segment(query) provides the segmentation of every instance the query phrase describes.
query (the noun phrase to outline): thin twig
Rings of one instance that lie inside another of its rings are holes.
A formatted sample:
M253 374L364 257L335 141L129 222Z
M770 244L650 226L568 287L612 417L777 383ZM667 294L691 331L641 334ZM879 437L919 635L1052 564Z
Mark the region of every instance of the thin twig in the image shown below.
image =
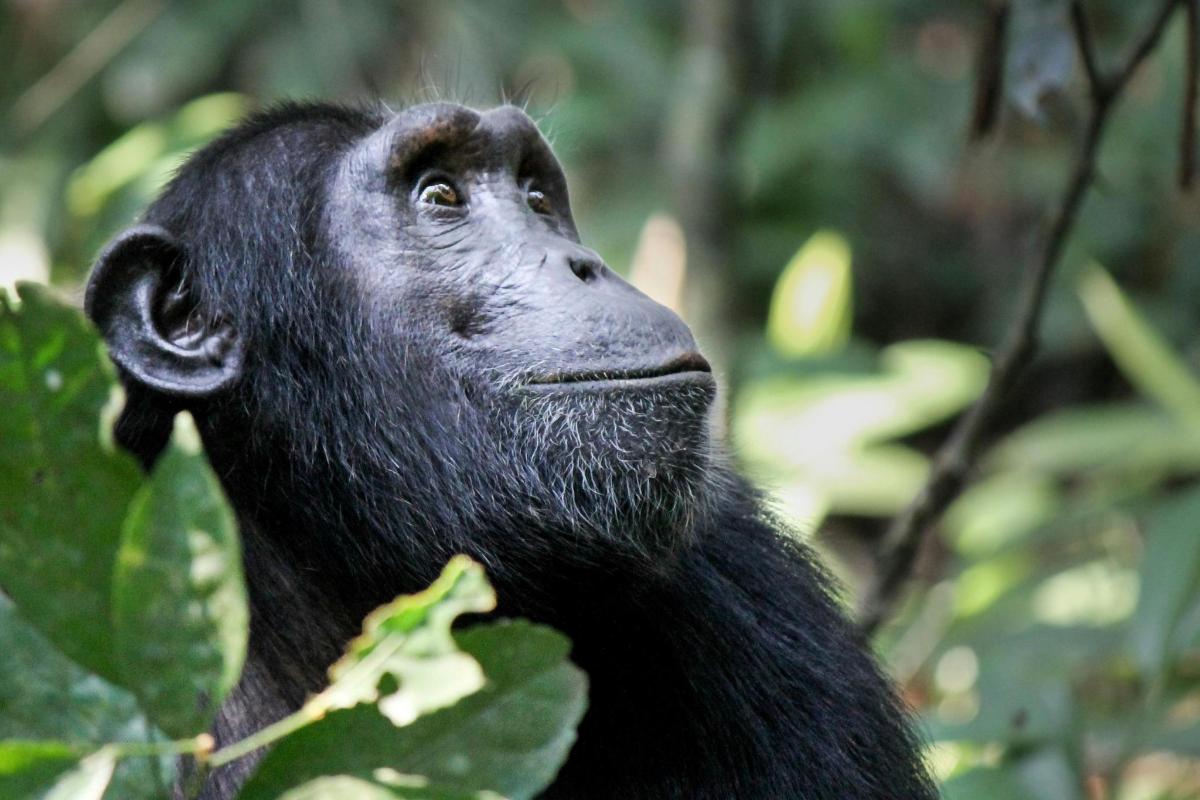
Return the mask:
M18 98L13 105L10 112L15 128L24 135L37 129L91 78L97 73L139 33L153 21L165 7L165 0L125 0L110 13L56 65Z
M1098 63L1090 26L1081 0L1072 0L1070 8L1070 18L1077 46L1084 68L1091 96L1094 103L1104 93L1105 85Z
M976 71L975 99L970 128L970 139L974 141L984 138L993 128L999 115L1000 101L1003 94L1004 61L1007 49L1007 35L1010 6L1007 0L993 0L989 5Z
M1025 275L1016 317L996 354L986 390L957 424L935 456L928 480L909 506L892 521L882 540L877 557L877 573L860 606L860 627L869 635L887 618L909 576L926 532L961 491L981 448L983 437L999 405L1013 387L1036 349L1038 326L1048 285L1086 194L1094 180L1099 146L1112 110L1124 87L1158 43L1175 8L1193 0L1166 0L1154 20L1123 65L1108 79L1099 70L1086 20L1076 2L1072 6L1072 20L1092 89L1090 116L1066 189L1044 240L1040 256Z
M1129 81L1145 59L1154 48L1163 34L1176 6L1188 4L1188 0L1166 0L1156 16L1151 27L1139 42L1131 57L1126 60L1122 69L1116 74L1111 83L1111 88L1114 93L1120 92Z
M1186 27L1186 78L1180 151L1179 184L1184 191L1189 190L1195 182L1197 149L1197 105L1200 92L1200 0L1184 0Z

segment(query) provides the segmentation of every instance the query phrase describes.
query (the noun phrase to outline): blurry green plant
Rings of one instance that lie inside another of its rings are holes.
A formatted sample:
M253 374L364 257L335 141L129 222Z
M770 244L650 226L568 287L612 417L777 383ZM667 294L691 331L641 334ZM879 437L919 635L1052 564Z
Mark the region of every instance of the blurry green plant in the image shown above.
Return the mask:
M330 672L330 684L295 713L244 740L214 750L207 730L240 673L247 643L248 615L236 525L188 413L178 415L169 445L146 479L129 457L113 448L109 427L120 402L100 341L77 312L55 301L44 288L24 283L16 300L0 296L0 528L0 659L0 798L74 800L161 798L173 781L175 756L193 758L199 775L266 745L274 745L241 793L241 798L323 798L533 797L552 780L569 749L585 705L586 678L566 660L570 642L554 631L522 621L500 622L452 634L450 625L462 613L491 611L496 601L480 567L464 557L455 558L429 589L378 608Z
M835 352L845 345L850 333L852 322L852 288L851 255L849 244L840 234L832 231L823 231L815 234L803 245L779 276L771 301L767 323L768 337L772 346L784 357L799 357Z
M73 172L66 186L65 199L73 235L83 253L95 253L112 233L145 208L166 183L192 150L206 143L245 114L250 109L246 98L233 92L201 96L166 116L134 125Z
M975 400L987 382L988 361L971 347L945 341L925 340L893 344L874 354L874 368L864 372L859 366L858 351L845 360L838 357L848 352L853 286L850 244L839 233L824 230L808 240L791 260L775 285L767 331L768 340L780 358L809 362L809 368L798 374L781 371L746 382L738 396L732 428L740 455L754 474L775 489L774 498L795 523L807 528L817 526L828 512L887 516L899 511L919 488L928 469L928 459L915 448L900 444L899 440L945 420Z
M1126 378L1146 399L1063 409L1026 424L1000 440L984 460L984 478L959 498L947 514L943 537L962 562L957 576L946 582L950 599L938 591L909 611L907 622L887 646L892 659L913 674L921 662L932 665L930 727L950 780L943 786L946 798L1085 798L1085 785L1121 798L1191 798L1200 788L1189 765L1200 752L1200 713L1194 702L1200 683L1200 489L1194 486L1200 471L1200 383L1098 265L1083 271L1077 288L1090 322Z
M982 477L951 506L942 528L949 575L908 608L880 643L895 671L925 707L933 757L948 799L1084 800L1089 781L1123 800L1195 797L1200 788L1187 764L1200 753L1200 713L1194 700L1200 685L1200 489L1193 487L1200 470L1200 382L1098 265L1082 271L1077 287L1087 318L1125 377L1146 398L1061 409L1024 424L994 443L982 463ZM825 514L885 517L904 507L923 483L928 459L902 439L952 416L977 397L987 379L987 359L969 347L941 341L906 341L879 350L870 369L861 368L863 346L839 334L848 313L850 249L831 244L818 259L811 241L792 260L775 288L768 339L787 366L746 382L734 406L733 433L740 454L797 522L814 527ZM820 292L821 307L789 301L807 270L845 274L845 288ZM844 242L837 234L822 233L825 243Z

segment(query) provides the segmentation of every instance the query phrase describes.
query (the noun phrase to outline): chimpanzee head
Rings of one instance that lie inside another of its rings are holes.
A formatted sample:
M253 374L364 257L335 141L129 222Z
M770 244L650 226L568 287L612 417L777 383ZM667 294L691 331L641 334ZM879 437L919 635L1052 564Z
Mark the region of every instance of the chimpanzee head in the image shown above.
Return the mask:
M452 104L429 104L393 113L326 106L288 106L252 119L192 156L137 226L120 235L101 255L87 290L87 311L104 335L129 396L117 436L148 464L162 447L173 412L187 408L196 416L214 465L243 516L269 516L299 532L329 525L359 528L364 550L415 537L446 551L465 547L463 539L524 528L641 548L679 539L704 509L705 484L710 478L709 408L716 388L710 370L682 319L627 284L579 241L561 168L529 116L510 106L482 113Z

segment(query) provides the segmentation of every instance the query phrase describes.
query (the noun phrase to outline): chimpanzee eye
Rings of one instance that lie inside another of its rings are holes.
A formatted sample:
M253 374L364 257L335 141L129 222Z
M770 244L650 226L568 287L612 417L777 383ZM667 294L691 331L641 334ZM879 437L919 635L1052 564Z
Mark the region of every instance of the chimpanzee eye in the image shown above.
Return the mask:
M455 207L461 205L461 198L457 190L449 183L442 181L430 182L420 190L419 198L422 203L446 207Z
M531 209L540 214L550 214L552 209L550 201L542 191L535 189L529 189L527 192L527 202Z

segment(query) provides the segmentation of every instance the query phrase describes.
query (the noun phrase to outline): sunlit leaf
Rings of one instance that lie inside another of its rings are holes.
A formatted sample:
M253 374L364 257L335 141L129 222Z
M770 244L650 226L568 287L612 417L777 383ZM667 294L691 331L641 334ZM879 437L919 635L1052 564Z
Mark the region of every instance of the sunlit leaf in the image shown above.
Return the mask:
M1142 393L1191 426L1200 431L1200 378L1195 376L1137 311L1102 267L1094 263L1083 273L1078 290L1091 323L1122 372Z
M852 279L850 246L840 234L830 231L822 231L813 235L795 255L780 275L772 296L768 318L768 337L774 347L784 356L801 357L833 351L843 346L849 335L852 317Z
M979 557L992 553L1051 520L1060 508L1060 502L1054 482L1027 471L1011 471L972 486L953 503L945 515L944 528L957 550L964 555Z
M452 560L435 583L418 594L403 596L373 611L364 621L363 633L349 644L347 653L330 668L331 685L320 696L323 707L334 709L348 708L360 703L378 701L380 710L397 725L408 724L424 713L452 704L482 687L485 679L477 661L460 650L450 631L455 618L466 613L492 611L496 597L480 566L462 555ZM378 686L384 675L391 675L399 686L381 697Z
M184 106L167 119L145 122L135 126L112 142L76 171L66 188L67 207L75 217L90 217L96 215L114 194L150 176L153 182L140 192L148 196L158 191L170 174L164 167L179 160L186 151L205 141L230 125L246 112L245 98L237 94L223 93L199 98Z
M975 349L947 342L913 340L888 347L880 354L880 375L830 375L762 380L746 387L741 394L733 427L739 445L750 457L802 464L820 458L827 452L906 435L943 420L966 406L980 393L988 378L988 362Z
M1200 470L1200 430L1156 409L1136 402L1117 405L1092 405L1057 410L1028 423L1003 439L987 456L986 465L989 469L1047 473L1065 477L1085 473L1143 474L1150 473L1185 473Z
M983 612L993 603L1029 575L1031 565L1027 555L1020 553L1003 555L974 563L964 569L956 581L954 606L956 615L966 617Z
M111 620L111 580L122 522L129 502L142 479L135 461L107 445L106 410L114 396L111 370L97 337L78 312L52 299L46 289L23 284L19 309L0 297L0 485L0 586L20 605L23 615L45 632L55 645L82 665L107 678L117 680Z
M886 516L897 512L909 502L920 487L928 474L928 459L917 451L897 445L876 445L846 451L843 458L829 458L822 465L820 470L805 476L809 484L819 487L831 507L839 512L865 515Z
M1116 564L1110 559L1101 559L1068 568L1043 581L1032 598L1032 607L1035 620L1056 625L1074 625L1078 624L1107 625L1126 619L1135 608L1139 582L1137 575L1130 569Z
M135 497L126 519L114 586L114 608L117 651L126 685L133 687L146 710L162 729L174 737L193 736L208 729L220 704L240 675L247 640L249 615L242 576L240 548L234 517L202 452L199 435L189 413L177 415L170 443L155 465L150 479Z
M116 760L116 752L111 748L104 748L83 759L79 765L61 777L49 792L44 796L44 800L101 800L113 776Z
M586 678L567 659L570 642L553 630L523 622L511 622L478 627L457 635L458 643L481 664L488 682L484 688L453 705L417 719L413 724L397 728L369 704L330 713L327 717L281 740L269 753L238 799L243 800L272 800L286 790L321 776L351 775L366 779L374 778L380 771L425 779L429 798L450 797L489 790L515 800L533 798L552 781L576 736L574 732L585 708Z
M946 342L914 341L891 346L880 353L881 374L833 374L766 379L749 384L739 396L732 431L739 451L754 472L785 488L802 487L835 511L888 516L904 506L918 489L928 469L927 458L911 448L883 443L945 419L971 402L986 385L988 362L974 349Z

